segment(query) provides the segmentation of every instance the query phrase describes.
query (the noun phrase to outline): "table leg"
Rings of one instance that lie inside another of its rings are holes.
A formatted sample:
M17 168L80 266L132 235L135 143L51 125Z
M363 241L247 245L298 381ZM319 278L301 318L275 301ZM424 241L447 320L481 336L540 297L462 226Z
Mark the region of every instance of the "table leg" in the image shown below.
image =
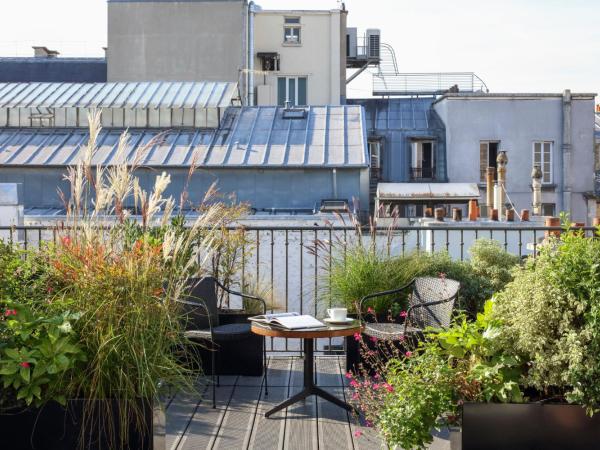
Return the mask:
M284 409L293 404L306 398L311 395L316 395L335 404L336 405L349 411L353 411L353 407L345 402L339 399L315 385L314 380L314 339L304 339L304 388L300 393L296 394L273 408L265 414L265 417L269 417L273 414Z

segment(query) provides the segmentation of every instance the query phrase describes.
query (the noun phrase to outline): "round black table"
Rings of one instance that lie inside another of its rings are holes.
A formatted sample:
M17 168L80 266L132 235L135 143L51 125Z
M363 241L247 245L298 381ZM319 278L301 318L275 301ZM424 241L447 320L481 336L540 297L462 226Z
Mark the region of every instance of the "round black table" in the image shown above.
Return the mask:
M289 338L299 338L304 340L304 388L300 393L296 394L273 408L264 415L268 418L273 414L287 407L312 395L316 395L333 403L347 410L353 410L352 406L327 392L315 385L314 380L314 339L323 338L344 337L353 335L362 331L360 321L354 320L353 322L342 325L328 325L324 328L303 330L288 330L279 328L271 327L265 324L253 322L251 328L252 332L259 335L268 337Z

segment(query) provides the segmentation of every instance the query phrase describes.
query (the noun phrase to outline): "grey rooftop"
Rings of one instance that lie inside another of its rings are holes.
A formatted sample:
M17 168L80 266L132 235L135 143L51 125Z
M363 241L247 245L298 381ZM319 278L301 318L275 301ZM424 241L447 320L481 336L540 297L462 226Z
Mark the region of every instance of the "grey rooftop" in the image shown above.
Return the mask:
M207 108L226 107L232 104L232 99L237 93L237 83L227 82L128 82L106 83L0 83L0 108L32 108L36 107L53 108L103 108L149 109Z
M281 107L228 107L218 130L191 128L174 130L170 129L130 129L130 150L127 155L127 163L133 162L138 151L141 165L152 167L185 167L194 166L212 168L228 167L279 168L283 167L314 168L368 168L367 147L363 121L363 109L358 106L307 107L303 118L285 118L287 112ZM65 166L77 163L81 153L81 149L89 140L88 130L83 128L0 128L0 164L10 166ZM98 138L97 145L98 149L93 160L93 165L107 165L119 163L116 153L119 138L124 129L103 129Z

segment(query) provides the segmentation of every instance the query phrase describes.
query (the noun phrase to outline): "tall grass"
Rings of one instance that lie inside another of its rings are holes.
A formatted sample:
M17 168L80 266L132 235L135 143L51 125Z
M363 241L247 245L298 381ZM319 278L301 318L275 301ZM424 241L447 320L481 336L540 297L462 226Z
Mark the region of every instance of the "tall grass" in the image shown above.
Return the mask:
M161 384L185 390L193 390L197 373L188 368L181 353L187 343L183 336L175 300L184 295L189 277L205 274L217 245L223 245L218 235L222 226L228 219L231 210L225 203L214 200L212 188L199 207L200 214L187 228L172 225L176 217L174 198L164 196L171 179L167 173L157 174L153 190L148 192L143 189L135 173L142 155L152 147L153 142L138 150L130 162L126 157L130 152L128 133L124 133L118 143L115 159L117 164L107 167L93 164L100 127L100 113L94 113L90 118L90 141L81 151L81 158L75 166L69 168L66 176L70 189L69 197L63 194L68 217L55 245L47 249L49 297L47 308L80 312L82 318L73 326L89 359L79 370L70 374L67 396L87 399L84 415L85 427L97 427L96 419L111 425L118 405L122 436L117 436L114 429L107 430L113 448L119 448L127 439L127 424L132 422L143 427L143 409L138 399L154 401L159 398ZM162 231L159 240L153 232L152 227L159 227ZM188 196L181 194L180 207ZM126 206L133 203L135 209L131 212ZM132 227L138 231L132 240Z

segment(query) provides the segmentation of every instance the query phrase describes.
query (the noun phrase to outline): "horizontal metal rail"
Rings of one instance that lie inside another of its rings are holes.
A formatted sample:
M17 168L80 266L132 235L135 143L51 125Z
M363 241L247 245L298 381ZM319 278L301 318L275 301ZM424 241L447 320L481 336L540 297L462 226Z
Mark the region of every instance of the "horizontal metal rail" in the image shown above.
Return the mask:
M358 229L350 225L316 226L252 226L243 227L247 243L242 249L235 282L244 287L251 287L266 297L272 311L293 311L322 317L331 305L330 271L333 259L345 262L348 252L359 243ZM430 252L444 251L457 261L469 258L469 250L476 240L483 238L496 240L507 251L521 257L529 256L536 257L541 243L546 233L560 233L564 228L517 224L511 225L488 223L472 226L465 224L435 223L430 226L395 226L378 228L371 234L369 227L362 227L360 237L364 245L372 245L383 254L391 257L407 255L416 252ZM60 227L15 226L11 227L0 227L0 239L26 249L36 249L45 242L56 242L64 228ZM301 351L301 341L268 338L268 350L274 352L294 353ZM321 352L342 352L346 342L340 338L319 340L317 350ZM238 308L242 306L241 298L228 298L229 308ZM581 228L586 236L594 236L597 231L594 227Z

